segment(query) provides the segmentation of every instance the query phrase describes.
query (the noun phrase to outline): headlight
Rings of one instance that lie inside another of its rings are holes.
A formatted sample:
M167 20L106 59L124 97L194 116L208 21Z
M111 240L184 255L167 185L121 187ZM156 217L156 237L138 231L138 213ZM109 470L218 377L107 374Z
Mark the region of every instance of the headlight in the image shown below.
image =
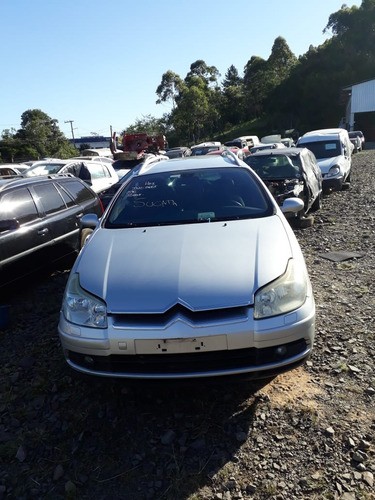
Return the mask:
M286 272L280 277L271 283L258 290L255 295L254 302L254 319L261 319L287 313L302 306L306 299L307 291L307 276L305 270L302 266L297 264L295 260L290 259L287 266Z
M340 173L340 167L337 165L335 165L330 168L328 174L327 172L327 177L335 177L339 175Z
M79 274L75 273L70 276L65 290L62 308L62 311L67 321L78 325L96 328L107 328L107 313L106 304L101 300L82 289L79 282Z

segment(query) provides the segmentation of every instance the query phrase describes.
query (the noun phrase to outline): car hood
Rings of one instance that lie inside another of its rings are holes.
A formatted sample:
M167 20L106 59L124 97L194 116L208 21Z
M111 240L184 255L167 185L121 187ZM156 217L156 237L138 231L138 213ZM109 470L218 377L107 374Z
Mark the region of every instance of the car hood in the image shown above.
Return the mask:
M326 174L332 166L340 164L340 160L341 156L336 156L336 157L320 159L317 159L317 162L321 170L322 174Z
M74 267L74 271L79 272L81 287L104 300L110 313L163 313L175 305L180 304L194 311L241 306L252 304L255 290L284 274L288 259L293 256L287 228L288 223L277 215L266 218L237 221L192 224L143 228L109 229L99 228L92 236L81 252Z

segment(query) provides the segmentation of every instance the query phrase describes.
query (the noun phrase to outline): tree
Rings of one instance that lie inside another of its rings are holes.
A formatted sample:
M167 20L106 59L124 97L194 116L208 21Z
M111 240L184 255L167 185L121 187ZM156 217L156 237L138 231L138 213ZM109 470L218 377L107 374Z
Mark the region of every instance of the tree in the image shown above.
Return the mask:
M177 107L172 114L172 117L175 128L180 131L181 135L188 138L189 141L197 142L202 135L209 112L209 101L207 95L205 86L201 79L197 77L194 82L195 83L190 82L190 86L185 88L183 92L180 94Z
M185 83L189 86L196 76L202 79L207 87L211 85L217 85L218 77L219 79L220 74L215 66L209 66L202 60L198 60L191 64L190 69L188 73L185 78Z
M274 87L279 84L289 76L292 69L297 63L298 59L296 57L292 52L289 47L286 41L283 37L280 36L275 39L271 52L271 53L267 61L267 68L268 72L272 75L272 84Z
M64 158L74 156L77 151L68 141L60 130L56 119L52 119L45 113L38 109L25 111L21 116L21 129L18 130L14 137L23 143L24 147L28 151L28 155L33 159L48 157L57 157Z
M171 100L173 109L176 104L176 98L179 94L183 86L183 82L181 78L175 73L170 70L163 74L161 82L157 88L156 93L158 97L156 103L159 104Z
M263 109L263 104L266 94L264 83L267 66L266 67L266 62L263 58L256 56L252 56L245 66L244 71L244 95L245 111L247 119L261 116Z
M221 116L220 118L223 128L227 124L236 125L245 119L243 110L244 102L243 81L234 65L231 65L226 72L225 77L222 83L222 91L220 111Z
M157 103L168 101L172 101L173 107L171 113L165 116L164 122L166 133L170 132L174 137L173 142L179 142L179 138L188 141L195 141L205 133L212 133L218 125L220 116L219 107L221 95L218 83L219 72L215 66L209 66L202 60L198 60L191 64L190 69L183 81L176 73L169 70L163 74L162 80L156 91L158 98Z
M127 129L122 132L122 134L127 133L146 133L150 135L159 134L166 134L167 125L166 122L166 117L160 118L156 118L151 115L148 115L141 118L137 118L134 124L127 127Z
M6 129L2 132L0 144L0 158L3 162L10 163L15 162L15 158L20 147L20 143L15 138L16 129L12 128L13 129Z

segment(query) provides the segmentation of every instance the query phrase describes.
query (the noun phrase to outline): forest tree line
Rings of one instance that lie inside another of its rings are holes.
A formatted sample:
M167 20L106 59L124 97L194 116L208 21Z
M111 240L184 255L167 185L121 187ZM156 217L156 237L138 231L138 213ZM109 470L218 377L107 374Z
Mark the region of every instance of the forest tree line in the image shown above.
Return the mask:
M193 61L186 76L182 77L170 69L164 73L156 90L157 103L169 103L172 110L158 119L150 115L138 120L121 133L141 132L163 133L168 139L170 145L188 145L208 139L224 139L242 128L244 133L260 133L283 132L288 129L295 129L301 132L312 129L337 126L345 114L346 98L341 89L354 83L375 78L375 0L362 0L362 5L349 7L345 4L335 13L331 14L324 32L332 35L319 47L310 46L309 51L297 58L290 49L286 40L280 36L275 39L268 59L253 55L244 66L242 73L233 65L228 68L222 80L218 69L202 60ZM51 156L63 158L75 155L76 150L59 130L58 122L40 110L27 110L22 114L20 130L3 130L0 142L0 161L18 161L25 158L34 159Z

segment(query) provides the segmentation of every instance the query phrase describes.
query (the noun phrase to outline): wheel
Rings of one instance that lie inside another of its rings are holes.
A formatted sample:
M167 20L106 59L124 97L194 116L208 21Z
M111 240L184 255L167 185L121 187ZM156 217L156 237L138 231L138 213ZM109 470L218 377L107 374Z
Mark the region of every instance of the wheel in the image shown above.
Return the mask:
M85 244L93 231L90 229L86 229L88 228L81 230L80 241L80 249L82 249L82 248Z
M292 223L294 227L301 229L303 229L311 227L314 223L314 217L311 215L307 215L302 211L298 213L295 219L292 219Z
M310 210L314 212L321 209L322 203L322 193L319 193L319 194L313 203Z

